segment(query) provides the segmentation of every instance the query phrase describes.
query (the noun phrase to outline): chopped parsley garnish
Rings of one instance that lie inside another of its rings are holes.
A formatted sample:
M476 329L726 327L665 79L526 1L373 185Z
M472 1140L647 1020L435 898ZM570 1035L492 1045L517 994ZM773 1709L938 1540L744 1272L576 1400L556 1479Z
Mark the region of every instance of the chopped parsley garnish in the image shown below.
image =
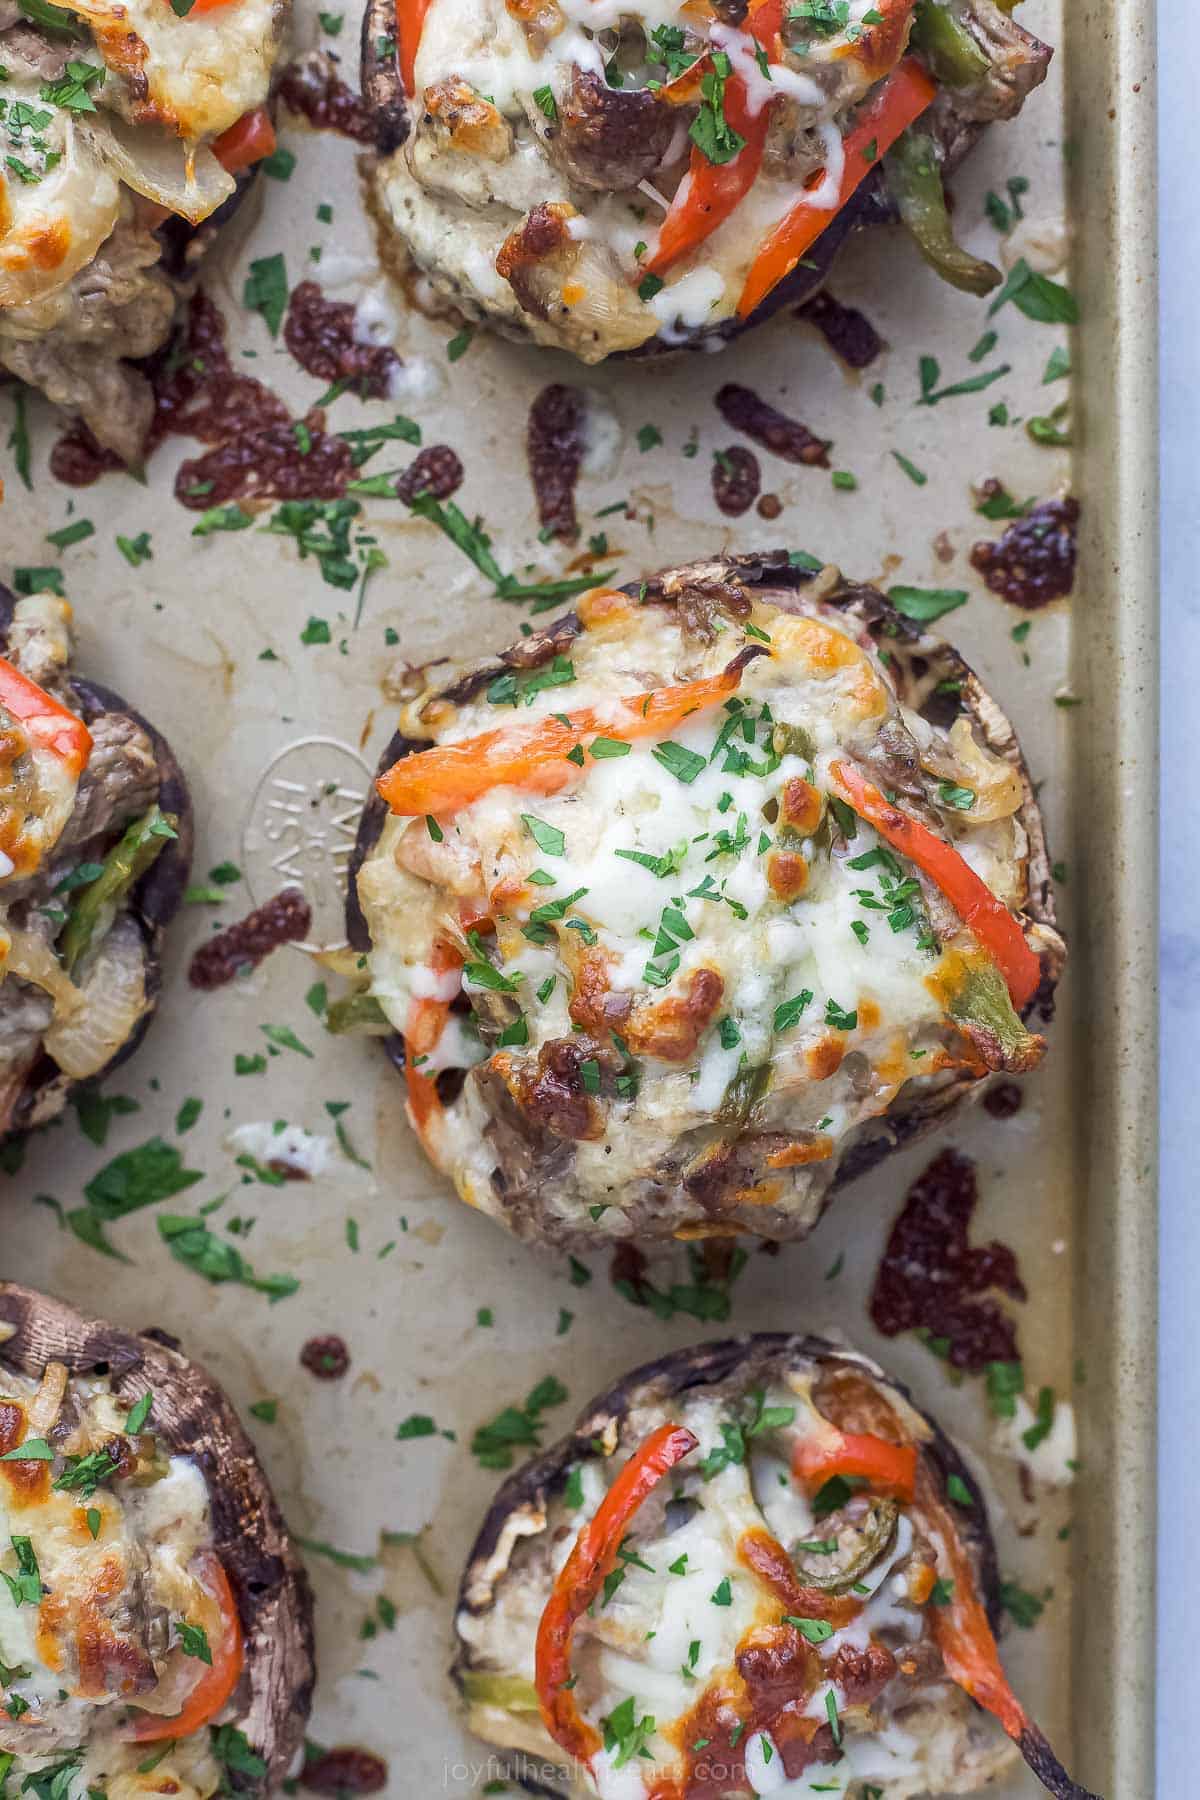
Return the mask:
M531 601L533 613L537 613L608 581L615 571L610 570L533 584L521 583L516 577L501 570L492 553L490 538L479 523L468 520L453 501L442 502L427 491L418 494L408 503L412 512L437 526L493 585L496 596L507 601Z
M959 397L984 390L1011 372L1011 365L1006 364L941 388L937 387L940 377L940 366L936 358L922 355L919 366L921 393L919 404L933 406L948 398Z
M688 785L694 782L707 766L706 758L669 739L652 747L652 756L683 784Z
M185 1620L180 1620L179 1628L181 1647L185 1655L199 1660L212 1667L212 1654L205 1628L200 1625L194 1625Z
M1023 1588L1014 1580L1003 1580L1000 1585L1000 1603L1021 1629L1030 1629L1038 1622L1045 1607L1045 1600Z
M620 1769L636 1757L652 1759L652 1753L647 1746L655 1730L655 1719L647 1714L638 1719L634 1697L629 1696L601 1721L604 1735L604 1746L611 1759L613 1770Z
M548 1376L530 1392L523 1407L508 1406L493 1419L475 1431L471 1444L472 1453L483 1467L495 1470L504 1470L512 1467L514 1448L540 1446L543 1424L542 1413L550 1407L562 1404L567 1398L567 1391L555 1376Z
M919 622L931 622L967 603L968 595L965 590L929 589L901 585L888 588L888 597L894 607L905 616Z
M532 96L534 101L546 118L553 122L558 122L558 108L551 88L548 84L535 89Z
M314 1053L297 1035L290 1027L281 1025L263 1024L259 1028L271 1044L279 1048L289 1049L310 1059Z
M849 23L850 13L849 0L793 0L787 11L787 20L802 25L810 36L832 37L845 30Z
M927 484L928 476L908 458L898 451L893 449L891 453L900 467L915 485L922 486Z
M805 1010L814 998L813 991L803 988L798 994L777 1007L773 1017L773 1031L780 1033L789 1029L796 1024Z
M408 1441L437 1435L438 1428L435 1421L430 1415L413 1413L399 1423L395 1432L396 1439L400 1441Z
M1014 266L1005 284L990 305L988 316L993 317L1010 300L1027 317L1036 322L1074 325L1079 319L1079 304L1069 289L1034 271L1022 257Z
M131 1436L139 1435L145 1426L153 1405L153 1391L146 1391L136 1402L127 1415L124 1430Z
M659 856L648 852L619 848L613 852L617 857L637 863L658 878L663 879L678 872L686 858L688 845L685 840Z
M1059 345L1051 354L1046 364L1041 383L1047 385L1071 374L1071 360L1069 350Z
M995 1417L1012 1419L1016 1413L1016 1398L1024 1389L1024 1370L1020 1361L993 1361L988 1363L986 1373L986 1390L991 1411Z
M727 1607L732 1605L732 1598L731 1583L729 1577L724 1577L710 1597L711 1603L720 1607Z
M133 538L117 535L115 541L117 548L131 567L135 568L152 559L151 536L148 531L143 531Z
M995 484L975 509L979 514L993 521L1011 520L1025 517L1035 504L1032 499L1022 502L1016 501L1001 484Z
M866 1485L863 1477L835 1475L829 1478L818 1491L812 1501L813 1518L823 1519L847 1504L854 1492Z
M46 540L58 549L63 549L85 540L95 534L95 527L90 519L80 519L53 532L46 533Z
M293 1275L274 1275L259 1277L234 1247L211 1232L202 1218L176 1215L162 1215L157 1221L159 1233L175 1259L215 1284L234 1282L267 1295L272 1304L297 1292L301 1282Z
M18 1573L14 1576L0 1570L0 1575L6 1584L15 1607L19 1607L24 1604L39 1605L43 1597L43 1591L38 1563L29 1536L13 1535L10 1540L18 1565Z
M523 812L522 823L540 851L548 857L560 857L567 852L567 841L556 825L545 823L545 819L538 819L530 812Z
M796 1628L809 1643L818 1644L828 1641L833 1636L833 1627L828 1621L786 1614L781 1621Z
M52 1461L55 1453L45 1439L36 1437L24 1440L22 1444L0 1456L0 1462L17 1461Z
M1053 1389L1047 1386L1042 1386L1038 1393L1035 1422L1022 1433L1022 1442L1029 1451L1035 1450L1050 1434L1053 1427L1055 1404Z
M276 254L252 261L243 288L243 303L247 309L257 311L261 314L272 337L277 337L287 306L289 289L283 253Z
M549 665L519 677L515 672L509 671L495 679L488 687L486 697L491 704L516 706L523 701L528 707L539 692L552 688L572 684L576 679L574 665L569 659L560 655L555 657Z
M67 62L64 74L58 80L41 85L38 96L49 104L80 112L95 112L96 108L89 89L102 85L106 72L102 65L73 60Z
M938 785L938 800L941 805L958 810L969 810L975 806L977 797L974 790L943 780Z
M947 1477L946 1490L948 1498L958 1505L968 1507L973 1507L975 1503L970 1489L965 1481L956 1473L952 1473Z
M709 162L719 165L729 162L745 147L746 139L729 123L724 110L725 82L731 72L732 65L727 54L717 51L712 54L712 69L701 77L701 106L689 129L689 136Z

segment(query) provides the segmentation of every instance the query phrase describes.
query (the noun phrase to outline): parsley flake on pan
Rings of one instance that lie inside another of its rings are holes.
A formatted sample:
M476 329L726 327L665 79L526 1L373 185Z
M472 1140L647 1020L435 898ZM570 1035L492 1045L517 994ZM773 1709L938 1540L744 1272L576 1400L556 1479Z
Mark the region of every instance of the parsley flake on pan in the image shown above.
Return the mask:
M523 1407L507 1406L491 1420L475 1430L471 1443L471 1451L483 1468L505 1470L512 1467L515 1449L540 1446L544 1422L541 1415L550 1408L563 1404L568 1398L567 1389L553 1376L548 1376L536 1385L527 1397Z

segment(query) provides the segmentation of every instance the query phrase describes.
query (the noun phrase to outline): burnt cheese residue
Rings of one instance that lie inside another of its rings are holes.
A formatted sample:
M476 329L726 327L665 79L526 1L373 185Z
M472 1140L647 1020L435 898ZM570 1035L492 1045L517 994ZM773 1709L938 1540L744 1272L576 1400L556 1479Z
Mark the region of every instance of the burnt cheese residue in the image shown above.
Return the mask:
M276 948L288 942L304 940L311 928L312 918L310 905L298 888L288 888L273 897L242 920L224 929L197 950L190 963L188 977L190 985L203 991L215 990L256 967Z
M786 460L807 466L828 467L831 443L818 437L803 423L790 417L763 399L752 389L729 382L720 388L715 397L715 404L727 424L772 453Z
M388 1766L383 1759L371 1752L352 1746L339 1746L308 1757L299 1779L302 1786L309 1791L338 1800L344 1795L361 1795L379 1792L388 1784Z
M1081 509L1078 501L1070 496L1042 502L1008 526L1000 539L978 541L969 555L972 566L982 575L989 589L1010 603L1032 611L1069 594L1073 588L1077 553L1076 533Z
M185 320L170 345L138 365L154 389L155 413L148 438L147 453L171 435L190 436L213 448L182 463L175 477L175 498L194 512L244 499L340 499L355 471L350 445L325 429L325 414L317 408L295 421L284 402L258 378L235 368L228 349L226 322L208 295L198 292L191 300ZM353 344L353 307L326 302L314 283L297 288L284 332L290 349L305 368L326 380L344 379L370 396L386 392L386 377L399 360L385 347ZM108 470L121 467L119 459L99 445L85 425L75 425L59 440L50 457L51 472L67 485L88 485Z
M1018 1083L1011 1081L1001 1081L990 1086L984 1095L982 1104L990 1116L999 1120L1009 1119L1017 1114L1023 1104L1023 1091Z
M868 318L857 308L845 306L825 289L796 309L796 317L809 323L819 330L835 353L851 368L858 370L868 367L883 350L883 341Z
M997 1240L975 1247L969 1241L970 1224L980 1196L974 1162L950 1147L940 1153L913 1184L889 1235L869 1307L875 1327L889 1337L917 1328L944 1342L951 1365L969 1372L982 1372L990 1362L1018 1362L1016 1322L992 1297L999 1292L1021 1302L1027 1297L1013 1250Z
M335 1334L313 1337L303 1345L300 1355L301 1365L320 1380L338 1380L346 1374L350 1366L350 1354L344 1340Z
M323 429L324 413L316 408L301 421L275 424L234 437L197 457L184 460L176 478L176 496L185 507L200 510L238 500L325 500L341 497L355 470L349 444Z
M526 434L527 459L542 531L564 540L575 539L579 530L574 496L585 449L586 401L580 388L555 382L544 388L535 398L529 412Z
M280 98L288 110L303 117L315 129L333 131L356 142L373 146L375 141L375 128L368 108L362 97L342 81L331 58L323 53L314 53L290 64L283 70L277 85Z
M711 474L713 496L718 509L727 516L736 517L748 512L759 493L761 484L760 465L752 452L741 446L733 445L715 453Z
M463 464L457 454L449 445L439 444L422 449L396 482L397 497L410 504L420 493L428 493L438 500L449 498L461 485L464 478Z
M327 300L316 281L303 281L292 292L282 332L288 350L305 371L328 384L341 383L362 399L387 397L393 377L402 364L390 345L361 342L356 336L356 308L352 302Z

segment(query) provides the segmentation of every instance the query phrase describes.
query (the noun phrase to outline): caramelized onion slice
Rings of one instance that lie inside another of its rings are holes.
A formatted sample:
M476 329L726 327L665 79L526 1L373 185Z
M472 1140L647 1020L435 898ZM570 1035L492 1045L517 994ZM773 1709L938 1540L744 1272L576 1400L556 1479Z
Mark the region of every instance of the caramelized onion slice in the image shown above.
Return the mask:
M44 1037L44 1048L66 1076L79 1081L98 1074L129 1041L148 1008L145 951L141 930L131 918L121 917L101 941L88 960L78 994L80 1003L70 1017L57 1017Z
M192 146L159 130L140 128L117 118L85 124L78 129L92 136L96 156L130 188L196 225L208 217L234 192L235 183L207 146Z

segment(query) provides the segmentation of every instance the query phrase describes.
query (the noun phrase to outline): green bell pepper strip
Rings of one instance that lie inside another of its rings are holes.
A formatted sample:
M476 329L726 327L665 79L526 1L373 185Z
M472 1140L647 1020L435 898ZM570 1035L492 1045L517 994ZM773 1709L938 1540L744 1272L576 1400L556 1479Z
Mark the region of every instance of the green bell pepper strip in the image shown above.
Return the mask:
M334 1035L361 1033L372 1035L386 1035L394 1030L379 1000L368 992L364 991L348 995L332 1003L326 1012L325 1023L327 1031Z
M498 1706L512 1712L537 1713L540 1706L537 1691L532 1682L520 1677L489 1671L465 1671L461 1678L464 1695L470 1702Z
M97 937L106 913L111 918L136 883L148 871L168 841L177 838L177 816L164 813L157 805L129 826L120 841L108 852L95 879L76 893L57 949L67 973L72 974Z
M909 46L921 54L940 83L954 88L972 87L987 74L990 67L989 61L950 9L934 0L918 0Z
M924 258L942 278L958 289L982 296L1001 284L1002 274L995 266L971 254L955 241L947 208L941 173L933 141L928 135L909 130L899 139L884 159L888 187L902 218Z
M969 1036L990 1068L1022 1074L1038 1065L1046 1041L1028 1031L1015 1010L1004 978L997 967L989 964L970 968L948 1002L947 1010L950 1016Z

